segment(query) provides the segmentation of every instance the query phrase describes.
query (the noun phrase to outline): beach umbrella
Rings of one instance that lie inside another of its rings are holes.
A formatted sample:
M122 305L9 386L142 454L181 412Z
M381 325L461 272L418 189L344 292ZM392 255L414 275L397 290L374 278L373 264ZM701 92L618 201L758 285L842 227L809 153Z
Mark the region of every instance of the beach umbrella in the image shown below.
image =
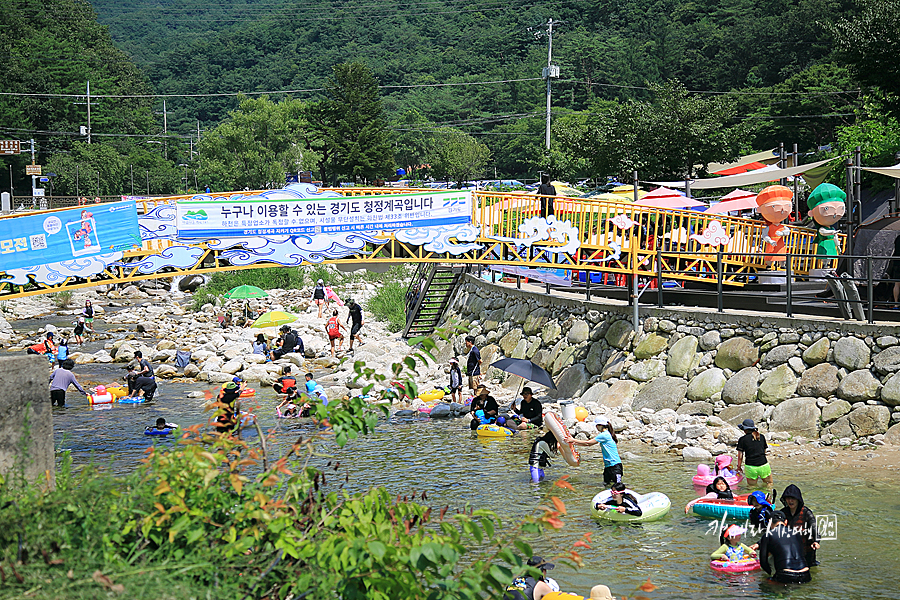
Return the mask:
M257 328L272 327L294 322L297 318L296 316L286 312L277 310L265 313L258 318L254 322L251 326L253 328Z
M526 359L503 358L493 363L490 366L520 377L524 379L544 386L556 390L556 386L548 372L531 361Z
M675 209L699 207L706 207L706 204L689 198L679 196L677 197L662 197L647 199L646 197L638 201L635 205L653 208L668 209Z
M241 285L230 290L223 296L228 299L240 299L261 298L268 297L268 293L264 290L258 287L250 285Z
M641 204L647 200L665 198L683 199L685 197L685 193L674 190L664 187L660 187L648 193L641 198Z

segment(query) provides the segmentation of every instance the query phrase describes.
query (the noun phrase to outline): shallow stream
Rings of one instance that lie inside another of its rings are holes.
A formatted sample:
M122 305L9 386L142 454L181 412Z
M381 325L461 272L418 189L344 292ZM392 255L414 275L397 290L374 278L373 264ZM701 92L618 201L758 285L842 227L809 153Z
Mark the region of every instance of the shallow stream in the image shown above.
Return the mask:
M551 574L565 590L585 595L593 584L604 583L618 596L630 594L649 576L658 590L645 596L657 598L799 598L900 598L896 577L900 559L900 482L887 473L862 475L824 464L807 467L774 463L775 486L779 491L792 482L800 487L809 506L817 515L834 514L837 520L837 540L823 542L811 584L793 588L767 584L760 572L736 575L714 573L708 566L708 556L718 545L718 534L707 533L712 521L684 515L682 506L696 495L690 481L696 466L668 456L652 455L644 445L624 446L620 450L638 455L625 460L626 483L638 492L663 491L672 499L672 512L662 521L635 526L598 524L589 515L589 501L601 486L602 462L599 451L585 449L581 468L570 468L560 458L547 470L548 481L532 485L525 463L535 432L503 440L480 441L459 421L382 422L374 434L339 449L325 441L325 450L341 463L339 476L348 475L350 490L363 490L371 486L385 486L392 494L427 493L427 504L436 507L450 506L452 511L467 505L494 510L506 523L532 513L550 493L556 493L569 507L564 529L548 532L531 543L547 559L566 553L587 532L593 532L592 549L580 549L586 565L578 571L558 562ZM141 433L160 416L184 426L208 422L202 399L187 399L187 392L206 389L204 384L184 384L161 381L157 399L150 405L116 405L106 409L92 409L78 392L69 390L67 408L53 410L57 449L70 451L77 466L93 461L122 474L133 469L150 443L172 444L172 440L148 438ZM274 418L275 393L261 389L254 400L264 431L274 430L274 453L284 453L305 425L298 421L279 421ZM108 383L122 379L122 364L77 366L74 372L82 383ZM552 481L567 473L575 491L552 487ZM100 342L87 345L88 352L101 348Z

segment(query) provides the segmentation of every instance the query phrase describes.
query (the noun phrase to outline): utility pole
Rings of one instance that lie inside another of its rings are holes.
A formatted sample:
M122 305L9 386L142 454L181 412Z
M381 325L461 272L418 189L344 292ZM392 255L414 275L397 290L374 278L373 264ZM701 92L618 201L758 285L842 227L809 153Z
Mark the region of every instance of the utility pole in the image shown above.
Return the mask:
M559 24L559 20L555 22L551 17L547 22L548 48L548 61L547 65L542 72L542 77L547 81L546 90L546 121L545 144L547 150L550 150L551 110L551 79L560 77L560 70L558 66L552 64L552 40L554 24Z
M167 114L166 101L167 100L163 99L163 106L164 128L164 156L166 160L168 160L167 149L167 138L168 140L167 132Z
M86 100L87 106L87 120L88 124L87 129L87 143L91 145L91 112L90 89L90 83L91 82L87 81L87 96Z

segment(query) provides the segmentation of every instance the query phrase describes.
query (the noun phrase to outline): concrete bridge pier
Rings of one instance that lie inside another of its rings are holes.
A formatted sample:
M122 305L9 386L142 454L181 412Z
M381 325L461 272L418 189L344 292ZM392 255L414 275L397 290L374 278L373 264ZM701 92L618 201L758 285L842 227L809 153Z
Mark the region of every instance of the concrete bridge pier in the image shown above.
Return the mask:
M55 458L52 419L48 381L48 363L46 357L33 355L0 357L0 448L0 475L10 484L14 486L35 482L42 482L49 487L53 487L55 480Z

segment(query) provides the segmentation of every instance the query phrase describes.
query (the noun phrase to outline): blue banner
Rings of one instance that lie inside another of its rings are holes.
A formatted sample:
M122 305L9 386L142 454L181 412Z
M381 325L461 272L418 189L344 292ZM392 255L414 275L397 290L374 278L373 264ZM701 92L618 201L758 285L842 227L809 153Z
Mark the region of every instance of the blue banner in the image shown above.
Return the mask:
M30 215L21 215L0 220L0 271L62 262L84 257L132 249L141 245L136 206L133 200L99 204Z

